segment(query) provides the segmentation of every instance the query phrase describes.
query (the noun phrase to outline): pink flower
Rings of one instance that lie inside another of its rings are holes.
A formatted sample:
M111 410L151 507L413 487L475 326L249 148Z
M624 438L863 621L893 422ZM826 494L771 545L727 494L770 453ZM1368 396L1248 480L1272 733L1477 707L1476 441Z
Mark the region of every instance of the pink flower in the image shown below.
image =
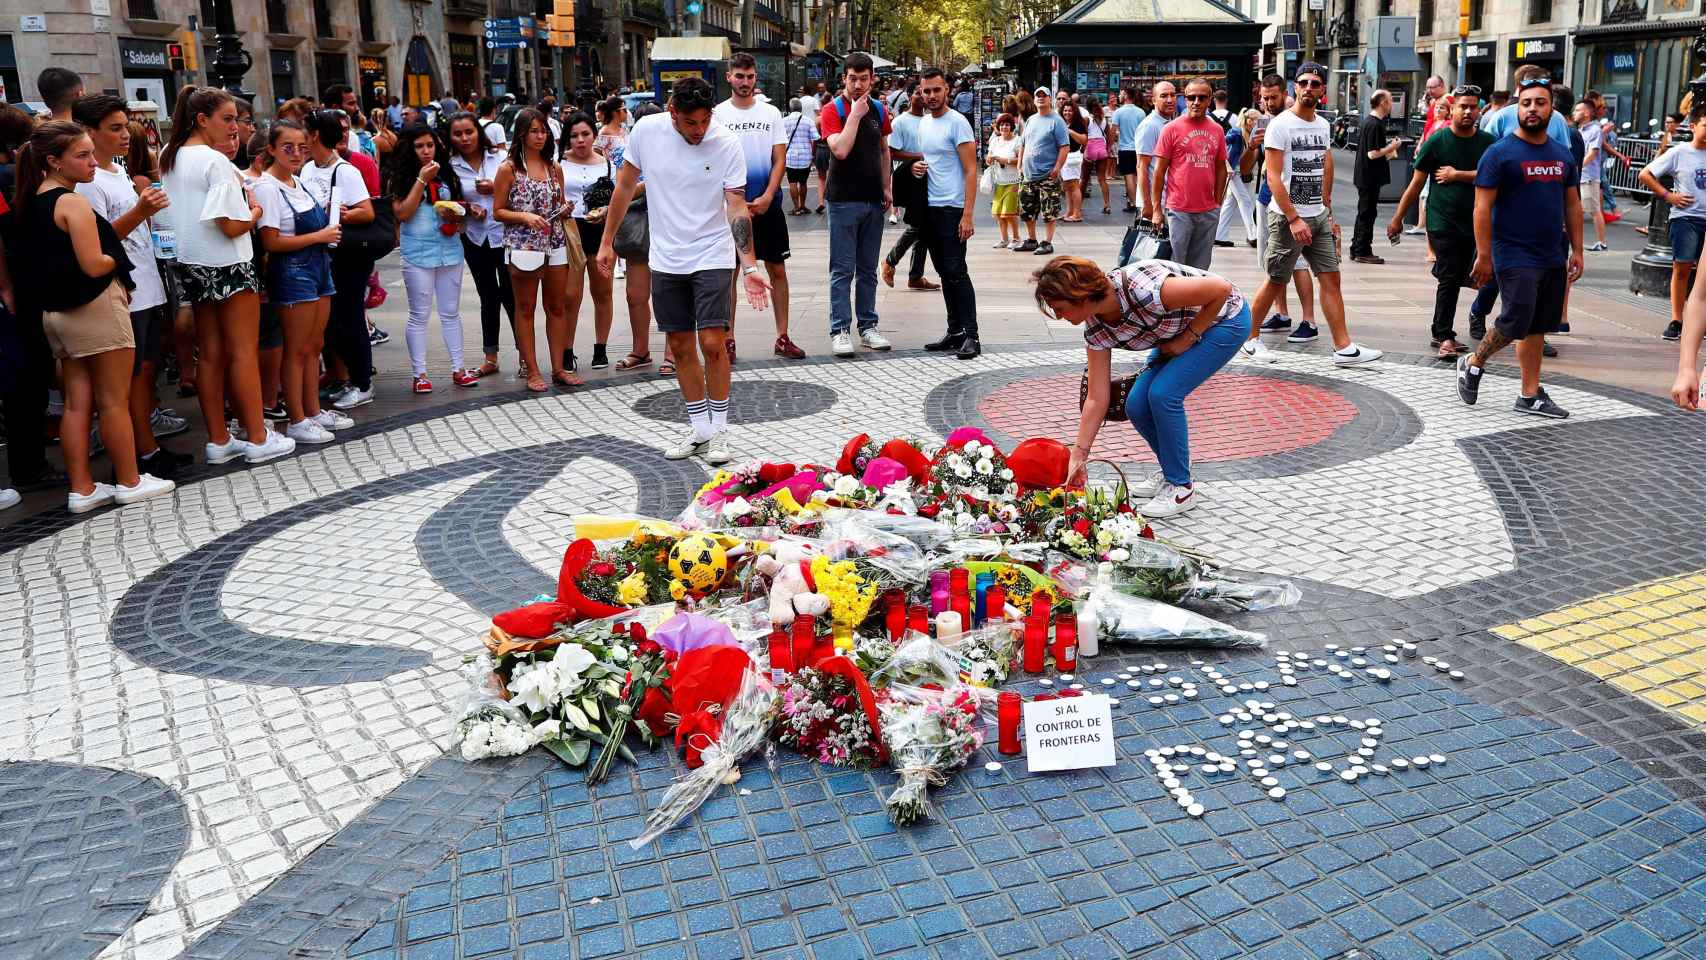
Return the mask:
M945 442L945 446L953 446L973 441L983 444L991 443L979 428L968 426L963 426L950 433Z
M910 477L906 467L897 461L886 457L874 458L865 468L861 479L865 485L881 490L900 480Z

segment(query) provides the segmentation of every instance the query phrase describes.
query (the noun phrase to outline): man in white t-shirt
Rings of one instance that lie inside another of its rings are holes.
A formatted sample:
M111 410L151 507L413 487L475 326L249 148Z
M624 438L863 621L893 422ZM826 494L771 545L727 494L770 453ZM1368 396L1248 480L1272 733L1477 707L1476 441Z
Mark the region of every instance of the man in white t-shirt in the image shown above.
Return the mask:
M80 98L73 107L73 117L90 131L97 165L93 181L78 184L75 192L87 199L94 212L111 224L132 264L129 308L135 346L129 408L138 472L173 481L180 469L194 460L158 445L153 421L156 404L155 375L172 319L168 312L165 289L154 256L150 218L168 206L166 194L155 184L138 193L129 175L114 159L128 154L130 143L126 102L119 97L105 94ZM182 419L174 418L172 434L188 428Z
M773 355L790 359L802 359L806 353L789 338L788 285L785 261L791 256L786 215L777 200L786 164L787 136L780 111L773 105L755 98L758 79L755 58L749 53L736 53L730 57L727 76L732 96L715 107L713 118L738 138L743 153L745 173L745 201L752 218L753 248L755 259L764 263L771 284L776 333ZM731 308L728 347L730 364L734 364L734 313ZM739 293L731 283L731 301Z
M1678 138L1674 146L1660 155L1639 172L1638 179L1659 201L1672 206L1668 228L1673 262L1670 290L1671 320L1662 337L1671 342L1681 338L1685 305L1692 287L1694 273L1706 242L1706 106L1694 108L1689 118L1688 139ZM1668 188L1659 178L1668 176L1673 178Z
M495 148L507 148L507 137L503 125L497 118L497 104L493 98L486 96L480 98L477 104L479 125L486 135L489 143Z
M700 78L686 78L673 84L667 113L644 117L633 127L606 217L604 234L597 254L597 266L607 278L613 274L615 225L622 223L642 173L647 178L646 207L650 237L649 259L653 313L677 366L677 380L691 424L687 438L664 451L666 458L679 460L702 454L709 464L722 464L732 459L726 437L731 368L726 346L732 305L728 292L738 263L741 283L753 308L766 309L771 285L754 258L751 214L746 203L747 173L739 138L713 119L713 90Z
M1325 95L1327 72L1319 63L1305 62L1295 72L1295 106L1275 116L1266 128L1263 144L1265 173L1279 216L1270 217L1264 265L1266 276L1252 304L1250 338L1240 350L1248 357L1272 362L1277 358L1259 341L1259 320L1291 281L1294 268L1301 255L1319 280L1320 300L1335 345L1334 362L1340 366L1355 366L1380 359L1381 351L1356 345L1349 336L1340 284L1339 227L1330 212L1334 170L1329 124L1315 112ZM1312 324L1302 323L1288 337L1288 342L1311 342L1319 336Z

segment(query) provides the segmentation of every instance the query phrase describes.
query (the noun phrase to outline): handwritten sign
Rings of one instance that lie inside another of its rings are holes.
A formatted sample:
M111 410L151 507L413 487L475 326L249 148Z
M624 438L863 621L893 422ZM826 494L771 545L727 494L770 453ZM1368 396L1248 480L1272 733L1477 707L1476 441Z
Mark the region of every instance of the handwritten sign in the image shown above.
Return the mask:
M1108 696L1094 695L1052 700L1027 702L1024 706L1025 748L1029 773L1111 766L1116 763L1113 732L1111 726L1111 702Z

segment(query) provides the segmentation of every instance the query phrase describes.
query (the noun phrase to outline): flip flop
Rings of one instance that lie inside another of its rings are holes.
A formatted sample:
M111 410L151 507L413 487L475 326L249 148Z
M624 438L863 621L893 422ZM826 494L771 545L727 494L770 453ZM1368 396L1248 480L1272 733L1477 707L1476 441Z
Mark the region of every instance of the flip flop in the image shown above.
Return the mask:
M616 363L613 368L619 371L627 371L649 366L653 360L649 354L642 355L630 353Z

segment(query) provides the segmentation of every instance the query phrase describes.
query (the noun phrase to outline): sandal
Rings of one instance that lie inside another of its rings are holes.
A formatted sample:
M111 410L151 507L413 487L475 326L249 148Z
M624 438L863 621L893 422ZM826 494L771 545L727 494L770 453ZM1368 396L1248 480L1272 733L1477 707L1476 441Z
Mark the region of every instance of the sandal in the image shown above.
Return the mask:
M585 381L574 374L564 370L558 370L553 373L552 378L553 385L565 388L572 388L584 385Z
M618 371L628 371L651 365L652 360L650 354L639 355L631 352L615 363L614 368Z
M549 386L542 377L535 374L528 377L526 381L526 387L529 392L542 393L549 391Z
M473 372L476 377L482 378L496 374L501 371L495 359L487 359Z
M659 376L674 376L676 372L676 367L674 361L665 359L659 366L658 370Z

